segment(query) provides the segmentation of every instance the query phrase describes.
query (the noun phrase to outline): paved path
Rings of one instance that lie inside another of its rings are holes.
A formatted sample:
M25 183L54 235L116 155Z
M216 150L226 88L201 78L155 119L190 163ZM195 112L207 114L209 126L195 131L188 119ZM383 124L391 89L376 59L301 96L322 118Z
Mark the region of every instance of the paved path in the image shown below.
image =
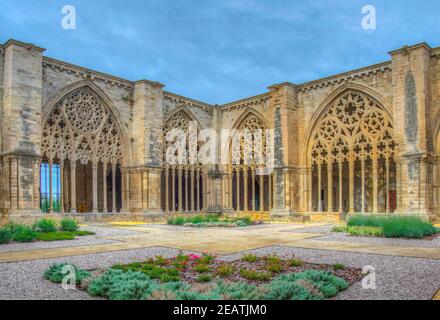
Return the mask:
M320 233L298 232L312 226L301 225L269 224L270 225L254 226L243 228L189 228L176 226L154 225L122 226L110 226L116 231L101 238L111 240L117 243L100 244L84 246L73 246L68 242L69 247L63 247L63 242L59 242L59 247L53 248L4 252L0 253L0 262L9 262L72 256L87 254L155 247L165 247L217 254L230 254L242 251L277 245L308 249L314 249L375 254L410 257L436 259L440 259L440 248L419 247L415 244L410 246L364 243L344 241L327 241L319 239L324 235ZM313 224L313 228L323 224ZM100 228L95 226L94 231Z

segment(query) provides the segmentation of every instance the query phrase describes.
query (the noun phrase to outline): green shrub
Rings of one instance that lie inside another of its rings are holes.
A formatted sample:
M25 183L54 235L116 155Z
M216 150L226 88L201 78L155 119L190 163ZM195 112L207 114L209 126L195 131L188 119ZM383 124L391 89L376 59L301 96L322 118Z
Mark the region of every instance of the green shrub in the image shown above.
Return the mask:
M9 229L5 228L0 228L0 244L2 244L9 243L12 239L13 234L12 233Z
M44 218L37 221L33 226L34 229L38 232L48 233L51 232L56 232L57 230L57 223L52 219L48 219Z
M149 297L154 290L158 288L158 285L156 281L152 280L146 275L140 272L134 272L130 270L126 272L114 269L109 269L99 277L92 280L88 287L88 293L93 296L105 297L111 300L143 300Z
M357 214L352 216L348 220L347 225L353 227L353 226L364 227L374 227L381 228L384 236L389 237L421 238L438 233L438 230L431 224L417 216L397 215L365 215Z
M339 263L335 264L332 266L334 270L344 270L345 268L346 267L342 264Z
M309 270L304 272L298 273L294 273L290 275L285 276L281 276L277 279L281 281L300 280L304 280L310 282L317 287L319 291L323 294L325 298L329 298L335 296L339 292L344 290L348 288L348 283L343 279L335 276L327 272L313 270Z
M236 226L239 227L244 227L248 226L248 224L241 220L239 220L235 222Z
M243 282L228 282L218 281L213 292L219 295L224 299L231 300L257 300L261 298L262 291L257 286Z
M285 270L281 263L277 262L269 262L268 261L267 270L274 273L279 273Z
M210 275L206 274L203 274L199 275L196 279L197 282L206 283L206 282L210 282L212 278Z
M294 267L298 267L302 265L303 263L304 262L300 260L295 258L293 258L289 260L289 262L290 266Z
M216 274L222 277L226 277L231 275L233 274L235 270L233 266L232 265L224 264L217 267Z
M68 275L68 273L63 274L62 270L66 266L71 265L67 263L63 263L61 264L53 264L50 268L45 271L44 276L46 279L51 281L55 283L61 283L64 277ZM78 284L84 279L90 276L90 272L80 269L73 265L70 266L74 267L76 284Z
M281 258L276 255L270 255L263 258L263 259L267 261L269 263L281 263Z
M76 231L79 229L79 225L77 221L73 219L69 218L63 218L60 222L60 228L62 231L66 231L70 232L72 231Z
M256 255L252 254L244 254L242 258L241 259L241 260L246 262L253 263L257 261L258 259L258 257Z
M15 229L17 230L13 235L13 240L19 242L31 242L37 239L38 233L31 228L27 227L21 227L23 228L19 228Z
M198 273L205 273L210 272L210 269L208 265L201 263L197 263L199 264L196 264L193 268L194 271Z
M73 233L69 232L51 232L43 233L41 232L37 234L37 240L42 241L47 241L49 242L54 241L69 240L73 240L75 239L75 235Z
M269 272L252 270L244 269L244 268L240 270L240 275L244 278L249 280L262 281L269 281L272 276L273 275Z
M207 264L211 264L213 262L214 258L214 256L209 254L203 254L199 260L199 263Z
M361 236L366 237L371 236L378 237L383 236L383 230L381 227L361 226L348 226L346 232L347 232L352 236Z
M348 228L349 227L345 226L341 225L343 226L335 226L332 228L332 232L339 233L347 232Z
M280 281L274 280L266 286L268 291L263 297L264 300L319 300L323 299L323 295L314 295L308 290L304 287L298 284L294 281L286 281L282 280Z
M177 218L172 218L168 220L168 224L173 225L182 225L186 223L186 222L185 218L181 217L175 217Z

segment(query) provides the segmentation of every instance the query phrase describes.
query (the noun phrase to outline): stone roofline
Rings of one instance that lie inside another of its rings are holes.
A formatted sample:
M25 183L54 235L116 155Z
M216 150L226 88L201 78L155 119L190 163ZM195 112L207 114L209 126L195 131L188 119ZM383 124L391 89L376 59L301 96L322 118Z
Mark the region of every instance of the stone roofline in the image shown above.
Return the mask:
M220 105L207 103L170 92L163 91L165 99L177 101L182 104L190 106L195 106L207 110L217 107L223 108L227 110L232 109L250 106L270 98L271 92L280 87L288 85L297 88L297 92L305 92L340 83L378 73L382 73L391 71L391 59L384 62L352 70L325 77L300 84L295 84L288 82L273 85L268 87L268 92ZM162 88L166 86L157 81L145 80L132 81L105 73L93 70L73 64L44 56L42 65L70 73L74 73L86 79L95 80L125 88L129 90L133 90L135 83L144 82L156 87ZM406 46L389 52L391 56L400 52L417 48L424 47L430 52L432 57L440 58L440 47L432 48L424 42L410 46ZM37 46L31 43L27 43L11 39L0 45L0 54L3 54L5 48L12 44L23 46L43 53L46 49Z

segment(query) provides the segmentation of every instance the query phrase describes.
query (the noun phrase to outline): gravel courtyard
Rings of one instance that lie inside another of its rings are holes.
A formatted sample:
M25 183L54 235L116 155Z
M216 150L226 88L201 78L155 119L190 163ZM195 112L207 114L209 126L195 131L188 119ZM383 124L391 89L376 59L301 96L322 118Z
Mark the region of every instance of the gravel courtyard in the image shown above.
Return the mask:
M237 244L250 235L257 236L257 232L270 233L273 244L217 255L219 259L230 260L239 259L242 254L249 252L259 255L276 254L282 256L295 256L308 262L333 264L340 263L348 267L362 268L366 266L374 266L376 279L376 289L363 289L360 282L355 284L340 294L335 299L420 299L431 300L440 287L440 259L401 256L398 251L405 247L417 250L440 250L438 238L431 241L421 240L407 240L371 239L356 238L330 233L330 226L318 226L306 227L298 225L268 225L252 229L241 228L233 230L207 230L212 236L209 241L217 241L216 233L224 234L232 232L237 237ZM127 263L161 255L167 257L175 256L182 247L177 244L174 248L170 245L160 246L153 243L148 247L145 243L153 236L157 236L156 231L171 232L182 237L183 241L195 232L206 232L189 228L152 225L121 227L96 225L85 228L98 234L85 240L60 241L50 243L12 244L0 247L0 257L16 251L35 252L39 250L52 250L54 257L45 259L13 260L0 263L0 299L92 299L87 293L76 290L65 291L60 285L51 283L43 278L43 272L54 263L68 262L86 269L92 269L108 267L116 263ZM352 242L373 241L376 246L383 244L389 247L396 246L396 254L376 254L343 250L304 248L308 242L319 243L322 238L325 245L330 241L349 244ZM107 247L102 247L102 252L83 254L85 247L96 245L99 249L101 244L122 244L126 241L139 244L139 248L120 250L105 251ZM69 247L77 250L78 254L70 253L66 256L55 256L63 248ZM292 234L299 240L283 244L285 237ZM207 250L184 250L185 253L199 253ZM276 233L281 235L279 239L275 237ZM205 249L207 245L201 244L201 248ZM305 238L297 238L301 233ZM308 239L307 235L314 235ZM243 248L238 244L236 248Z

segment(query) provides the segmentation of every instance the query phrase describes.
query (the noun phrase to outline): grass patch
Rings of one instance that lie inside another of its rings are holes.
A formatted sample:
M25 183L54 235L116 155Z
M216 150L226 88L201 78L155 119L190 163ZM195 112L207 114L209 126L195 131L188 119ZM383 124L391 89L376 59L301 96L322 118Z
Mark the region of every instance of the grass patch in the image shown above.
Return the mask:
M257 261L258 259L258 257L256 255L252 254L244 254L241 259L241 260L246 262L253 263Z
M52 241L73 240L77 237L80 236L86 236L95 234L93 232L83 231L70 231L72 232L64 231L58 231L56 232L41 233L37 233L37 237L36 239L40 241L48 241L48 242Z
M383 230L381 227L359 226L337 226L332 229L333 232L345 232L351 235L352 236L365 236L363 237L373 236L378 237L383 236Z
M171 225L187 226L200 227L244 227L252 224L252 217L230 218L221 218L217 215L197 215L199 216L187 217L177 217L168 219L167 223Z
M380 233L376 230L381 229L382 234L386 237L413 238L420 239L440 232L440 230L431 224L416 216L396 215L371 215L357 214L352 216L347 220L348 231L352 230L353 235L364 235L362 234L357 234L362 232L373 233L375 232ZM358 229L360 228L351 229L349 227L368 227L370 228Z

